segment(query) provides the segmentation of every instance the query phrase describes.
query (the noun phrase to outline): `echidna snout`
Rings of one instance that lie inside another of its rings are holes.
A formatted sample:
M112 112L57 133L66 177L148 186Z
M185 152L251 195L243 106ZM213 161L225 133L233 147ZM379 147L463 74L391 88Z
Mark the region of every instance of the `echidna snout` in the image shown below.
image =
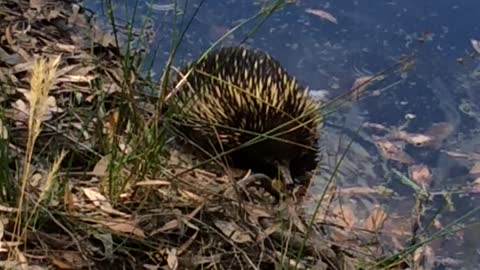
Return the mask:
M305 170L313 170L316 166L315 154L319 135L317 129L321 121L318 104L308 96L307 91L297 83L296 79L288 74L278 62L265 53L240 47L227 47L210 52L205 58L182 69L181 73L186 74L190 68L194 68L174 98L179 111L174 117L174 127L194 144L213 154L228 151L234 166L251 169L275 177L280 173L286 182L290 183Z

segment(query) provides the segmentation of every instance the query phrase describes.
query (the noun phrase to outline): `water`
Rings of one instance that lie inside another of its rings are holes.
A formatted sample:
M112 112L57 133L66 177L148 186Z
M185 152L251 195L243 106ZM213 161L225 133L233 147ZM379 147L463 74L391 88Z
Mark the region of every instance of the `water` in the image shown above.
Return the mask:
M406 131L424 134L435 122L447 122L454 132L436 149L407 146L406 150L418 164L426 164L434 176L428 190L437 192L460 186L465 186L476 178L468 172L476 161L451 156L445 151L457 151L472 157L474 153L480 153L478 137L480 90L480 60L468 57L474 52L469 39L480 39L479 0L449 1L429 1L401 0L392 1L301 1L275 14L246 42L248 46L265 50L282 63L285 68L311 89L326 90L333 96L349 90L356 77L370 75L388 68L403 56L415 54L416 65L404 81L396 74L372 88L381 88L399 82L377 97L372 96L341 110L330 120L333 124L325 136L325 166L333 160L341 136L344 147L350 138L354 139L352 150L341 170L342 178L338 184L343 187L382 186L395 190L395 196L386 197L365 196L354 199L355 209L365 217L375 204L383 204L390 215L409 217L415 205L412 189L400 183L390 172L393 167L407 176L407 166L383 159L372 142L372 130L363 130L358 134L354 131L364 122L379 123L387 127L397 127L405 123L405 115L415 114ZM199 10L179 49L176 65L191 61L233 26L255 14L268 1L210 1L206 0ZM480 243L477 225L432 244L439 269L457 268L480 269ZM152 45L159 46L152 71L159 75L167 58L172 34L172 1L155 1L154 9L149 16L150 1L139 1L140 19L151 18L156 36ZM452 195L452 208L443 210L436 221L444 226L479 205L479 194L462 192ZM223 45L231 45L240 43L254 24L249 23L224 41ZM308 8L325 10L336 17L338 24L334 24L304 11ZM188 7L179 1L178 7L185 16L184 26L200 1L188 1ZM436 196L426 211L426 220L447 201L441 196ZM125 21L125 14L131 13L135 0L120 5L117 15ZM478 223L480 215L474 213L471 218L464 220L462 224ZM89 7L101 12L99 3L89 2Z

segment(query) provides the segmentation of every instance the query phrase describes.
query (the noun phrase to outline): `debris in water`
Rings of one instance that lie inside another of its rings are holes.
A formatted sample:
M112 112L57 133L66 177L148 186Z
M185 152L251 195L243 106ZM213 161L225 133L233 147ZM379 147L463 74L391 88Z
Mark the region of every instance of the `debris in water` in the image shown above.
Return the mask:
M331 14L325 11L318 9L312 9L308 8L304 11L307 13L312 14L319 17L323 19L331 22L335 24L337 24L338 23L336 18Z
M355 80L351 89L352 93L352 97L353 99L358 101L361 95L364 91L368 85L369 85L374 81L384 80L384 76L363 76L361 77L360 77Z
M452 133L454 130L454 128L450 123L446 122L440 122L432 125L425 133L426 136L430 136L435 139L424 146L427 146L436 149L440 148L444 140L448 138Z
M404 116L406 120L412 120L416 118L416 115L414 114L408 113Z
M476 178L472 183L473 187L471 191L473 193L480 193L480 177L478 178Z
M394 130L391 134L387 136L389 139L398 140L402 140L408 143L417 147L423 147L426 145L430 144L435 139L431 136L426 135L422 134L414 133L409 133L404 131L398 130Z
M393 160L398 161L405 164L414 164L415 160L408 154L398 145L387 140L387 139L375 136L373 138L375 145L383 157Z
M471 39L470 41L472 46L476 52L480 54L480 42L479 40Z
M480 162L477 161L474 165L470 170L469 173L473 175L476 175L480 174Z
M453 126L446 122L440 122L432 125L424 134L416 133L411 133L403 130L407 127L405 125L401 127L397 128L389 128L384 126L380 124L371 123L367 123L363 124L364 127L371 128L381 131L387 132L387 135L384 136L384 139L395 141L400 140L413 145L417 147L429 147L434 149L438 149L441 145L444 140L453 132Z
M364 222L364 226L366 230L373 232L377 232L382 229L384 223L388 216L385 210L382 206L379 205L375 205L371 212L369 216Z
M432 175L428 166L421 164L419 165L413 165L408 168L408 170L410 178L425 189L429 186L432 180Z

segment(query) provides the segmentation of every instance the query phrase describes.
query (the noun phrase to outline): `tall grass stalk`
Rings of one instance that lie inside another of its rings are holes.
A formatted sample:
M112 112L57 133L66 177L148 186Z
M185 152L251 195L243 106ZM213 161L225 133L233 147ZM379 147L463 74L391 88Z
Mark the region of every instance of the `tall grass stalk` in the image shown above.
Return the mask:
M24 203L25 203L26 189L30 174L31 161L36 140L41 131L41 124L48 107L47 101L48 95L56 75L56 71L59 65L61 59L61 55L56 56L58 57L48 59L45 57L39 57L35 59L32 71L32 77L30 83L29 106L30 104L29 115L27 141L21 181L21 186L20 195L17 203L18 209L14 225L13 235L16 236L18 241L26 240L27 239L22 239L24 234L22 230L22 218ZM9 253L9 259L14 254Z

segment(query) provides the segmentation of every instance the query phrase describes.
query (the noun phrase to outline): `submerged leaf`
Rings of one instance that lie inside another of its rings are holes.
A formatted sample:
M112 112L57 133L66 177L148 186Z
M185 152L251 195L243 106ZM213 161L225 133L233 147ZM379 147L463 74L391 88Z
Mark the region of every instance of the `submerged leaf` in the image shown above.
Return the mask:
M373 140L378 150L380 151L381 155L388 159L394 160L403 163L407 164L411 164L415 163L415 161L410 155L403 151L403 149L397 145L385 139L381 138L378 138Z
M387 217L387 214L382 206L378 205L377 204L371 212L368 218L365 220L364 225L365 229L374 232L378 231L382 228L385 221Z
M480 163L478 160L470 170L469 173L473 175L480 174Z
M429 168L425 165L421 164L422 165L413 165L409 167L408 171L411 178L413 180L424 188L427 188L430 184L432 180L432 176Z

